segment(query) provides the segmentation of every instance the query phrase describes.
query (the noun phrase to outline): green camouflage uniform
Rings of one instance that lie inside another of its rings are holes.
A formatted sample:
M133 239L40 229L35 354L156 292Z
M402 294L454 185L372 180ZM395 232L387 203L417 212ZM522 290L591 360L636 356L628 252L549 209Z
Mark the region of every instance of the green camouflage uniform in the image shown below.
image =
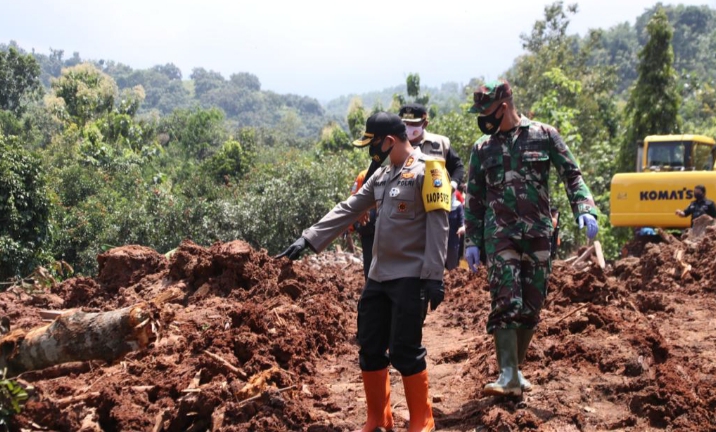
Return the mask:
M550 239L553 227L550 213L549 180L550 162L554 165L565 186L575 219L586 213L597 216L598 212L591 194L583 179L576 160L554 127L528 119L523 115L519 127L512 131L482 136L473 147L470 160L466 206L466 246L478 246L486 258L492 303L487 325L488 334L499 328L521 328L532 329L537 325L546 294L548 277L551 271L550 250Z

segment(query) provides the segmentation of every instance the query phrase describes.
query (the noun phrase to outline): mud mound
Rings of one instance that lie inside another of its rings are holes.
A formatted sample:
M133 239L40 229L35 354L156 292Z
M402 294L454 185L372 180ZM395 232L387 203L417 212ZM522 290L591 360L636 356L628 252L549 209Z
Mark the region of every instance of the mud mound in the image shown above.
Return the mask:
M79 278L66 281L52 290L63 300L63 307L87 306L102 309L142 300L161 303L162 336L149 350L131 353L119 363L70 370L69 364L31 373L27 378L39 391L20 418L20 427L33 423L55 430L154 430L171 431L204 430L238 431L249 430L276 431L300 430L325 418L322 384L316 381L316 361L326 356L339 354L351 348L347 322L355 318L355 300L363 282L359 267L344 273L328 268L328 274L317 274L308 263L274 259L243 242L217 243L207 249L185 240L168 261L154 251L136 247L117 248L100 256L100 274L97 279ZM72 409L67 411L67 400L72 400Z
M17 327L41 324L38 308L56 309L78 307L106 310L150 300L160 308L162 337L146 350L132 353L113 365L96 362L74 363L24 374L22 378L37 387L37 393L15 426L37 430L33 423L50 430L257 431L347 431L361 427L366 412L355 342L355 308L364 282L361 265L351 255L326 253L296 262L276 260L242 242L218 243L204 248L186 240L167 261L161 255L133 249L108 251L101 279L76 278L62 283L46 294L0 293L0 308ZM427 317L424 331L436 423L439 430L543 430L547 431L606 430L716 430L712 413L716 407L716 347L713 335L716 229L708 226L702 236L679 240L666 236L662 243L641 243L639 255L623 258L604 270L592 264L580 270L563 261L555 262L542 319L522 369L536 388L521 401L484 396L481 388L498 376L493 339L484 332L491 301L484 266L475 274L461 268L445 273L446 301ZM394 412L397 428L405 428L407 416L399 375L391 370Z
M122 247L115 248L98 256L97 259L99 266L97 281L102 285L103 290L115 294L120 287L126 287L134 284L148 275L154 274L164 270L168 264L166 258L152 249L137 245L130 245Z
M692 240L641 244L641 256L625 258L614 263L613 270L602 271L595 264L580 271L561 261L555 262L541 324L530 348L523 370L538 392L527 394L522 405L508 399L483 396L481 388L499 375L492 340L483 332L490 301L484 270L475 275L456 272L447 277L446 324L459 326L475 336L465 338L467 350L452 348L436 356L435 364L441 367L455 359L463 363L456 369L468 401L447 412L439 411L438 427L451 430L646 430L655 429L709 431L716 429L711 413L716 404L712 373L716 371L716 349L710 341L711 318L716 311L716 302L707 287L713 284L716 229L710 227L702 238Z

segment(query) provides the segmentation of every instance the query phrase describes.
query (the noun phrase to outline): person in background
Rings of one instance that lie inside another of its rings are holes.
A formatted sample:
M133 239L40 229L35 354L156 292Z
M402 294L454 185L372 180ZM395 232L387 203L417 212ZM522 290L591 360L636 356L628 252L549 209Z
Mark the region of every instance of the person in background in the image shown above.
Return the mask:
M704 214L707 214L713 218L716 218L716 207L713 201L706 199L706 189L704 185L696 185L693 191L694 200L690 204L685 210L677 210L676 215L683 217L692 216L692 221L691 223L693 227L693 221Z
M442 135L431 133L426 130L429 123L428 114L425 106L415 103L409 103L400 107L399 111L399 115L405 124L408 136L411 143L414 147L420 147L424 154L441 158L445 160L445 167L449 174L451 181L455 181L459 187L464 184L465 170L462 160L452 147L449 138Z
M464 214L463 205L457 197L457 183L453 180L451 183L452 188L451 205L451 210L449 214L449 229L447 255L445 266L446 270L451 270L459 266L460 239L464 234Z
M360 238L362 251L364 277L367 282L372 258L372 252L374 239L376 212L375 207L365 215L361 217L358 221L353 224L353 228ZM360 172L355 180L351 190L351 195L355 195L364 184L366 175L368 171L367 169Z

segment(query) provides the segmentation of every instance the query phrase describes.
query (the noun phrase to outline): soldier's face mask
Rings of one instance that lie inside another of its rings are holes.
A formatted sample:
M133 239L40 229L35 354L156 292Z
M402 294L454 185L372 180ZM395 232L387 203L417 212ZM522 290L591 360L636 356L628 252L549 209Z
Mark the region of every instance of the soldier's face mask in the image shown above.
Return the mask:
M504 110L502 104L490 114L484 115L479 115L477 119L478 126L482 133L489 135L493 135L498 132L502 120L504 116ZM498 118L497 113L502 111L502 116L501 114Z
M369 153L371 159L382 164L388 157L394 146L394 144L384 151L382 149L383 145L385 141L388 137L386 136L379 140L376 140L370 144Z

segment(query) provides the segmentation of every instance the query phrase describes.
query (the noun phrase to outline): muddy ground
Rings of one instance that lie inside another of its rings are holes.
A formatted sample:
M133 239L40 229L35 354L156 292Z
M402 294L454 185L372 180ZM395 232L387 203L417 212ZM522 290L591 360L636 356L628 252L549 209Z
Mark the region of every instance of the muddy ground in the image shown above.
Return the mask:
M35 387L34 395L13 425L14 430L102 431L348 431L361 427L365 412L355 341L356 304L364 281L360 262L347 254L328 253L294 262L275 260L239 241L204 248L187 241L169 259L145 247L125 246L99 256L100 272L96 279L74 278L53 286L49 292L28 294L16 288L0 295L0 310L16 329L44 324L39 311L78 308L88 311L104 311L159 298L160 337L145 350L131 353L110 365L101 361L71 363L24 374L19 379ZM622 259L602 270L595 265L577 271L570 263L556 261L543 318L523 371L536 388L521 401L482 396L482 386L497 376L493 345L484 329L489 305L485 270L472 274L460 268L446 274L446 301L425 320L424 343L428 350L431 391L438 430L453 431L646 431L650 430L715 431L716 323L716 228L711 226L700 240L640 245L641 256ZM399 375L391 370L394 413L399 431L407 425L407 408Z

